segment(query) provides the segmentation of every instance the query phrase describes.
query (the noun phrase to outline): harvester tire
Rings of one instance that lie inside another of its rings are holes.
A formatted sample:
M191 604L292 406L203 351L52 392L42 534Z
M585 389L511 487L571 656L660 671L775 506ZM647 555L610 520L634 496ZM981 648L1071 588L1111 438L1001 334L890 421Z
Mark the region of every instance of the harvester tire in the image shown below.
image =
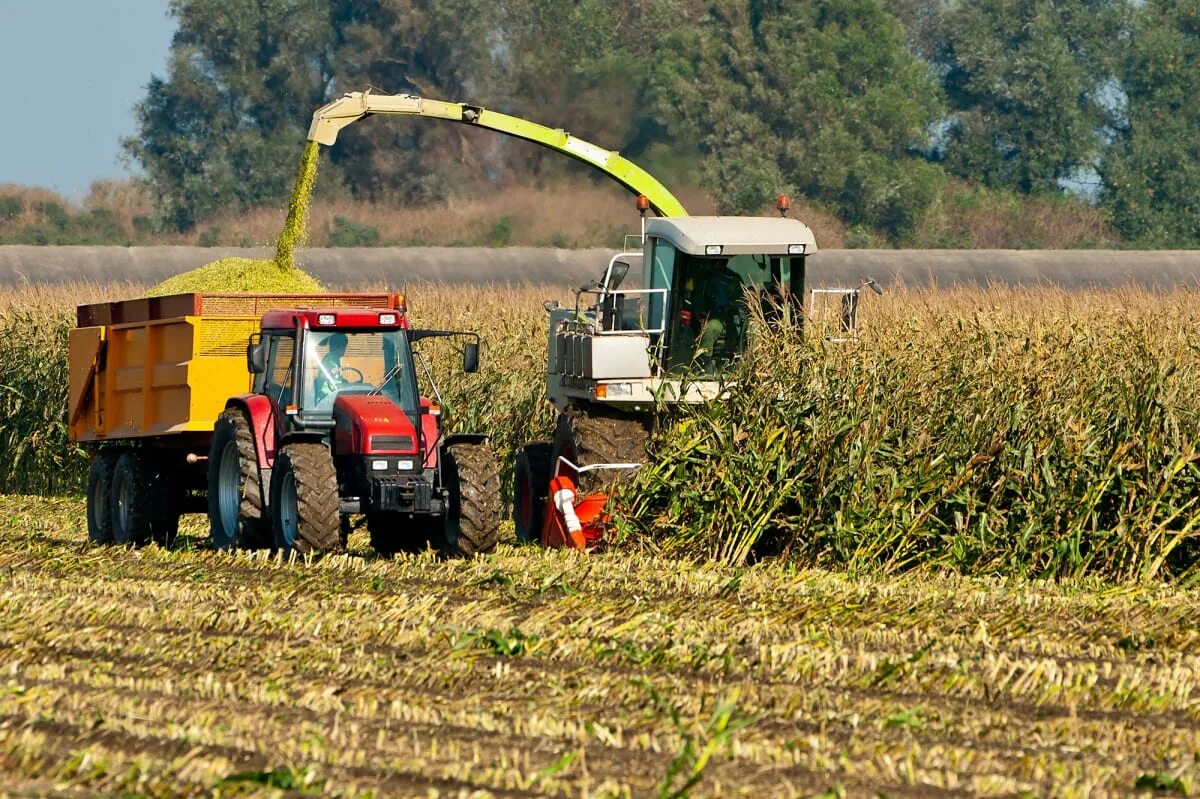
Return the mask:
M271 515L275 544L278 549L303 553L336 551L342 549L340 518L340 502L335 468L329 450L321 443L296 442L285 446L278 454L272 472L271 495Z
M254 436L249 421L240 409L227 409L217 419L210 449L207 491L212 544L217 549L264 548L270 545L269 529L264 516L264 494L259 470Z
M526 445L517 454L514 470L513 499L513 517L517 541L524 542L539 542L553 466L551 443L538 442Z
M141 546L155 540L165 541L173 526L176 531L178 522L177 505L171 501L164 502L163 497L169 490L169 481L161 461L152 453L132 450L122 453L117 459L112 473L110 497L110 511L113 541L118 544Z
M448 492L448 505L444 522L443 550L450 556L469 557L494 551L498 541L501 509L499 461L491 447L485 444L460 443L448 446L442 450L442 473Z
M88 536L90 541L97 544L111 544L113 540L111 505L111 494L112 476L117 460L117 452L97 452L92 460L87 480L86 501Z
M397 513L379 512L367 514L367 525L371 546L378 554L387 557L400 553L419 553L425 550L430 542L430 518L409 518Z
M644 419L605 410L569 407L559 414L554 440L551 469L561 456L580 467L604 463L643 463L646 458L646 445L649 435L648 424ZM606 470L569 476L575 477L581 493L604 492L616 485L632 480L635 472L631 470Z

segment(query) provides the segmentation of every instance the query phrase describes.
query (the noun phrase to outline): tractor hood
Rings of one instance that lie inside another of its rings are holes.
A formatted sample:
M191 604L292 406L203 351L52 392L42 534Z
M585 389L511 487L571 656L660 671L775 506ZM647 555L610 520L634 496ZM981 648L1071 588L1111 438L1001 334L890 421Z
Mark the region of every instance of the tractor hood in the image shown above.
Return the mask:
M335 423L334 440L334 452L340 455L417 454L419 450L419 436L411 418L389 398L381 395L345 394L337 396L333 410Z

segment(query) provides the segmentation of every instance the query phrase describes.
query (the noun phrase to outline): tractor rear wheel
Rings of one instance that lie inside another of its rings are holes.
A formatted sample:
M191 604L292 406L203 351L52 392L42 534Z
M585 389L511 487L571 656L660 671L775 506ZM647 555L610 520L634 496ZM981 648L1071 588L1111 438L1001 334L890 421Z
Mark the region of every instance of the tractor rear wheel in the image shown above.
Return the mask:
M420 553L426 549L431 540L430 531L430 517L405 517L398 513L387 512L367 513L367 525L372 548L380 555L391 556L400 553Z
M119 454L111 451L102 451L95 454L91 462L87 482L86 501L88 536L90 541L97 544L111 544L113 540L111 505L111 495L112 475Z
M112 472L110 496L110 512L112 536L114 543L141 546L154 540L164 544L173 539L178 527L178 506L174 500L167 472L161 460L153 453L129 449L118 457Z
M239 409L226 409L216 421L210 449L207 489L212 546L219 549L262 548L269 545L269 530L263 514L264 499L253 432L245 414Z
M551 477L553 472L552 443L537 442L526 445L517 454L514 470L513 499L513 517L517 540L524 542L536 542L540 540L543 519Z
M556 428L551 463L553 467L561 456L580 467L605 463L644 463L646 456L646 445L649 435L648 420L632 414L622 414L606 409L570 406L560 414ZM631 480L635 472L631 470L604 470L575 475L565 466L561 470L575 479L581 493L605 492L611 487Z
M501 507L499 461L491 447L485 444L460 443L445 447L442 451L442 473L448 493L448 505L444 522L443 548L448 555L468 557L493 552L498 542Z
M335 551L341 549L340 502L335 468L329 450L320 443L293 443L285 446L278 454L272 473L270 505L275 546L284 551L296 551L301 553Z

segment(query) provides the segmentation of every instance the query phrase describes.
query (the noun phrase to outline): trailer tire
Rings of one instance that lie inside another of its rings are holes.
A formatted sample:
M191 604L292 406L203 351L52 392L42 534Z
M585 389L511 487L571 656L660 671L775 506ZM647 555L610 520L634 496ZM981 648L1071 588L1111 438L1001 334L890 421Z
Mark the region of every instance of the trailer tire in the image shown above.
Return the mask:
M104 545L113 543L113 536L111 506L111 496L112 476L118 454L111 451L102 451L95 454L90 465L87 481L86 498L86 508L88 536L92 543Z
M245 414L239 409L229 408L222 413L215 424L212 442L210 447L207 492L212 545L217 549L262 548L269 546L268 528L264 515L263 492L253 431Z
M560 413L556 427L551 464L555 464L561 456L580 467L604 463L641 463L645 461L649 429L646 420L633 415L616 413L602 409L595 409L570 406ZM632 480L635 472L631 470L589 472L581 475L571 474L571 470L563 469L572 477L583 494L609 491L612 487Z
M516 537L519 542L540 542L542 525L553 468L552 453L552 443L538 442L526 445L518 452L514 468L513 497L513 517Z
M118 544L142 546L154 540L165 540L175 506L173 502L168 507L163 505L161 498L169 485L161 462L153 454L135 450L123 452L117 459L112 473L110 497L111 524L113 541ZM177 530L178 516L176 512L173 519Z
M446 446L441 453L442 473L448 501L443 527L443 549L449 556L466 557L493 552L498 542L500 515L501 511L499 461L491 447L485 444L460 443Z
M304 553L336 551L342 549L340 506L336 472L330 451L321 443L298 442L286 445L279 453L272 471L271 495L272 523L275 545L280 550Z

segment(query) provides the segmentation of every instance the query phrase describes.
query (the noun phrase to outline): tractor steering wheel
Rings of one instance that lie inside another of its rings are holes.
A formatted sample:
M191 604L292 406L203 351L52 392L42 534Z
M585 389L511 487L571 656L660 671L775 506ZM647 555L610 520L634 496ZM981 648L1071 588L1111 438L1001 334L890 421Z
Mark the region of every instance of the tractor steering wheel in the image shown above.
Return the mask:
M340 368L341 382L351 385L364 384L365 380L363 373L358 368L350 366L344 366ZM348 372L352 373L356 376L355 379L348 379Z

